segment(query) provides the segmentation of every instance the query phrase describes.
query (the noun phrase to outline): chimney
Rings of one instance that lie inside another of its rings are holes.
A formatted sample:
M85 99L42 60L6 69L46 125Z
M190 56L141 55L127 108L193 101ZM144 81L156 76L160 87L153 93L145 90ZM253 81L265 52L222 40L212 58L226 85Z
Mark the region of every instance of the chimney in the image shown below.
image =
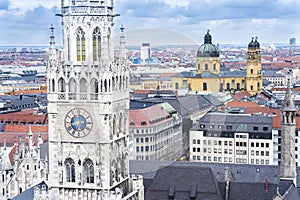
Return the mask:
M268 192L269 188L269 181L267 177L265 180L265 191Z

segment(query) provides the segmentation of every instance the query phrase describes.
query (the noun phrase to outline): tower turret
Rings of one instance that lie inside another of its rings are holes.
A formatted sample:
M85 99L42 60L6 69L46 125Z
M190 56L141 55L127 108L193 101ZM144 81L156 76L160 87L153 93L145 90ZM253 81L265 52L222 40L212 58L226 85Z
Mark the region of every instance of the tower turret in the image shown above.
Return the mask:
M282 136L281 143L281 151L280 174L280 178L283 179L293 180L296 186L296 173L295 150L295 141L296 119L296 109L293 100L291 92L290 83L290 77L288 80L288 85L286 94L282 105L281 114L282 131L281 138Z

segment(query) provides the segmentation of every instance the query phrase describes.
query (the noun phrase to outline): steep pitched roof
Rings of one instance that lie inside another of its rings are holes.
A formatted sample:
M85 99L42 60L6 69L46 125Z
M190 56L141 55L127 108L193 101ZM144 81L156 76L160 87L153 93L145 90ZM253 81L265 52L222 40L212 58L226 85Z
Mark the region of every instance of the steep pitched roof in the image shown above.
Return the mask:
M215 200L219 199L221 200L222 198L218 183L215 178L210 168L205 167L191 166L167 166L158 170L156 175L153 180L145 194L145 199L154 200L158 199L162 200L165 199L167 200L171 198L174 199L215 199Z
M167 121L169 117L170 117L168 112L162 108L163 107L159 104L147 108L136 110L129 110L129 122L130 126L137 127L154 124L158 122L160 123L163 121Z

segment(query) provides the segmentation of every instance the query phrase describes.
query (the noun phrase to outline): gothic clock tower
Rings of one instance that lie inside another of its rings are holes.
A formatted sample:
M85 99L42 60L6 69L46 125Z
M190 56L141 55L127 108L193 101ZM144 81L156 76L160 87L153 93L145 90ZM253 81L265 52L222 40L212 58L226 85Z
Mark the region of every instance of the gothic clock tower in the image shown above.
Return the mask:
M128 135L128 126L127 126L129 102L128 85L129 69L125 58L115 59L112 38L113 20L115 16L113 9L113 0L61 0L61 12L63 39L63 53L58 56L55 49L54 28L51 26L50 49L49 60L47 68L48 86L49 139L49 177L50 199L60 200L75 199L104 199L112 193L121 196L127 195L129 174L128 167L128 149L127 145Z

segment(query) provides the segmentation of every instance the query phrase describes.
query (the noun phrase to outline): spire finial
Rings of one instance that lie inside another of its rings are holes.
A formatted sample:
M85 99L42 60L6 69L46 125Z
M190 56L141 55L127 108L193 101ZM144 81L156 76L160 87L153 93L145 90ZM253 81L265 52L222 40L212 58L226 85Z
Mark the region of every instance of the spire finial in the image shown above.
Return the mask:
M121 32L123 33L125 29L125 26L124 28L123 23L120 28Z

